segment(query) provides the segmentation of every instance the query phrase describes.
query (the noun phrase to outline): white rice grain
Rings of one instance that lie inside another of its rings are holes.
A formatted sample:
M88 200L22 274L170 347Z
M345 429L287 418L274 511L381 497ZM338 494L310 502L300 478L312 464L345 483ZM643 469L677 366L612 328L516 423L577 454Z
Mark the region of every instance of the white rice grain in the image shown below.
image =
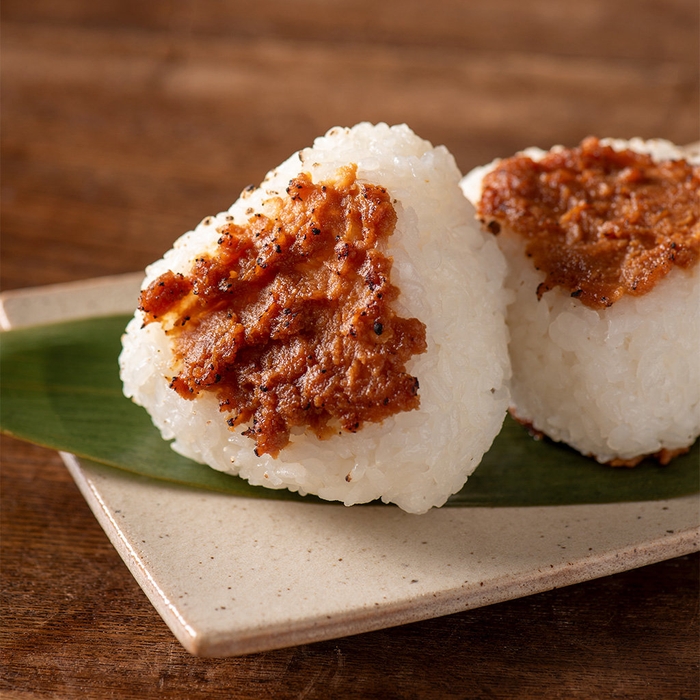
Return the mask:
M525 255L525 240L504 228L496 238L510 265L505 285L517 295L507 314L511 338L509 347L512 364L512 410L518 418L557 441L562 441L602 462L632 460L639 456L688 447L700 436L700 264L688 270L676 267L648 293L639 297L625 296L608 308L597 310L588 307L558 287L545 293L538 302L536 290L545 277ZM700 159L666 141L633 139L629 141L607 139L600 142L619 150L628 148L652 155L657 161L687 157L690 162L700 164ZM470 172L460 183L464 194L476 206L481 196L481 181L498 161ZM546 153L538 149L528 149L525 153L536 161Z
M247 193L226 212L210 218L180 238L163 258L147 268L143 288L167 270L188 274L194 258L215 249L219 228L231 219L244 225L252 210L265 211L265 200L286 189L288 181L302 172L310 173L314 182L329 180L342 165L357 163L357 178L386 187L395 203L398 219L395 232L389 239L387 253L393 257L392 281L402 292L395 306L402 316L417 317L426 324L428 351L411 359L406 369L420 380L420 410L397 414L379 424L368 424L355 434L345 433L323 440L298 430L276 458L254 455L254 441L240 434L245 426L230 430L214 396L201 394L195 401L185 400L167 386L173 357L168 338L156 322L142 328L143 314L137 311L124 336L120 365L125 394L147 409L157 427L178 452L219 470L238 474L253 484L308 493L350 505L380 498L415 514L443 504L449 495L459 490L498 434L509 402L507 384L510 373L504 312L508 296L503 287L506 264L493 238L482 233L475 222L473 207L464 199L458 185L461 176L450 153L417 137L408 127L362 124L351 129L335 128L270 172L260 188Z

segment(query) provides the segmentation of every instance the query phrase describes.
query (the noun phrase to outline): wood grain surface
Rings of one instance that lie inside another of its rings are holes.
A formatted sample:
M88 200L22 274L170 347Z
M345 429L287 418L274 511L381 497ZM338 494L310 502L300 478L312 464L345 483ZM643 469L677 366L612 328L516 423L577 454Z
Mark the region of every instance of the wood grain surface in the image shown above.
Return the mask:
M4 290L137 270L163 254L177 237L207 215L227 208L247 184L260 182L266 171L331 127L365 121L407 122L420 135L451 149L462 171L527 146L574 145L586 135L664 137L683 144L700 138L698 3L694 0L497 0L369 1L226 2L222 0L4 0L2 7L2 230L1 285ZM690 556L560 590L401 628L234 659L197 659L188 655L165 627L109 543L55 453L9 439L2 440L2 657L1 698L608 698L699 698L698 555Z

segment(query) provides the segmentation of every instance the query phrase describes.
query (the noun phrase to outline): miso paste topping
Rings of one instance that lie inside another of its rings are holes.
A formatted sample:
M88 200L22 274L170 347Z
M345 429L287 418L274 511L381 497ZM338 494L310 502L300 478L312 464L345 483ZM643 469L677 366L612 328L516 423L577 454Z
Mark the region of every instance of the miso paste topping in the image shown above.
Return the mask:
M700 168L681 160L654 162L650 156L629 150L616 151L590 136L576 148L551 151L538 161L522 155L504 160L484 178L482 196L478 209L479 215L491 231L496 232L505 227L526 238L526 254L547 277L537 290L538 296L559 285L593 309L609 306L626 294L639 295L647 293L675 266L689 268L697 263L700 253Z
M273 203L272 213L254 215L243 227L232 223L221 228L216 253L197 259L188 275L166 272L141 293L140 305L147 323L159 321L173 340L176 361L170 386L184 398L194 398L204 391L214 391L232 429L249 423L244 433L255 441L255 453L277 455L289 442L292 427L307 427L321 438L339 430L355 432L367 422L379 422L396 413L419 408L418 379L405 370L408 359L426 350L425 324L415 318L400 318L392 308L400 290L390 282L392 259L381 251L396 225L396 213L386 189L356 180L356 165L342 168L333 181L316 184L303 172L289 183L286 196Z

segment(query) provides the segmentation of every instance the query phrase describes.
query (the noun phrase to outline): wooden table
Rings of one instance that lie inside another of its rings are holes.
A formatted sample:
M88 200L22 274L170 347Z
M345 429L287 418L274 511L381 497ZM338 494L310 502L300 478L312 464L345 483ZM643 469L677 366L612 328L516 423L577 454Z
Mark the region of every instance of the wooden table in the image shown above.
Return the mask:
M155 0L149 2L4 0L2 33L2 289L11 289L143 269L204 216L227 208L241 189L333 125L369 121L406 122L423 137L450 147L462 171L529 145L574 144L588 134L669 138L681 144L699 139L698 62L698 5L696 0L533 0L461 0L243 2ZM234 659L197 659L183 650L153 610L100 529L56 454L6 438L2 445L2 663L1 698L297 697L502 698L698 698L698 556L689 556L569 588L396 629Z

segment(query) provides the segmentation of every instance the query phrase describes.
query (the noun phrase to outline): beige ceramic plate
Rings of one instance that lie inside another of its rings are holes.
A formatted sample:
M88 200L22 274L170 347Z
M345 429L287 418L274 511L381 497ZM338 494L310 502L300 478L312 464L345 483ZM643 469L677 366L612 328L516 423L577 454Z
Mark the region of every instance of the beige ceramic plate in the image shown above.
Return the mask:
M187 650L198 655L222 656L242 654L347 635L453 613L599 577L696 551L700 540L700 514L696 495L667 501L579 506L512 508L453 508L433 511L421 516L409 515L394 507L324 505L242 498L177 487L79 461L70 454L61 455L104 530L163 619ZM5 293L0 302L0 321L4 328L103 314L130 312L134 307L141 274Z

